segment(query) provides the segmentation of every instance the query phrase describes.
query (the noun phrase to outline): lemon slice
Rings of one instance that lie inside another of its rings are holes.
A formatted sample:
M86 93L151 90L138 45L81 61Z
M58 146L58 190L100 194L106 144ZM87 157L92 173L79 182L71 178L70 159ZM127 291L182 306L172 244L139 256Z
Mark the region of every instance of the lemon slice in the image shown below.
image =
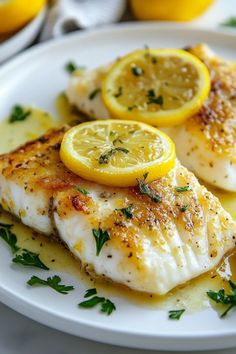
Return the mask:
M148 182L164 175L175 166L175 147L173 142L167 135L153 127L143 123L119 120L96 121L83 123L72 128L64 135L60 151L60 156L63 163L72 171L85 179L107 185L125 187L137 184L136 178L143 178L147 173L146 180Z
M208 95L210 88L210 78L208 70L204 64L195 56L183 50L173 49L149 49L147 48L130 53L119 60L111 67L103 83L102 90L102 96L104 103L114 118L127 119L145 122L155 126L167 126L178 125L198 111Z

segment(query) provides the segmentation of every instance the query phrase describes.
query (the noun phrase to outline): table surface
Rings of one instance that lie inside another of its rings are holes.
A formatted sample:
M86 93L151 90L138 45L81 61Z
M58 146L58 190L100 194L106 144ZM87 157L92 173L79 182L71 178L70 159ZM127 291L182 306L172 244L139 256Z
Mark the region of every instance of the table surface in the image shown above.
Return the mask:
M150 351L131 349L102 344L95 342L72 336L44 326L21 315L1 304L0 305L0 354L75 354L143 354L151 354L155 351ZM235 0L218 0L212 8L200 18L192 23L194 25L209 27L215 27L228 17L233 15L234 9L236 14ZM234 349L227 349L213 352L217 354L236 354L236 348ZM170 354L170 352L154 352L160 354ZM125 16L124 20L130 20L130 16ZM187 352L190 354L194 352Z

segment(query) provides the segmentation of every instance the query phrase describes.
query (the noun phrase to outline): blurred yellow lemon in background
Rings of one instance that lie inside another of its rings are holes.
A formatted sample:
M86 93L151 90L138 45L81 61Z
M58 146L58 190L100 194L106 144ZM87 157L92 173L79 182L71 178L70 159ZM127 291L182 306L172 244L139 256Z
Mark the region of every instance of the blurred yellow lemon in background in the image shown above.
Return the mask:
M46 0L0 0L0 34L5 34L10 33L16 31L24 25L34 17L41 9L46 2Z
M196 17L205 11L214 1L214 0L159 0L131 0L131 5L135 16L140 20L166 20L183 21L187 21L192 19Z

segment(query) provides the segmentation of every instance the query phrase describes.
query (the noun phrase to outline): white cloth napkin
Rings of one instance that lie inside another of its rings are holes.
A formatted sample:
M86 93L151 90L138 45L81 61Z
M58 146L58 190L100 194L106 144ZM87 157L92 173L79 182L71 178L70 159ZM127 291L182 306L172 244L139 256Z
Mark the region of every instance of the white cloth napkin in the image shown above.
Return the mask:
M44 27L41 33L40 40L42 41L59 36L78 29L93 27L99 25L106 24L118 21L124 13L126 5L126 0L55 0L53 6L49 10Z

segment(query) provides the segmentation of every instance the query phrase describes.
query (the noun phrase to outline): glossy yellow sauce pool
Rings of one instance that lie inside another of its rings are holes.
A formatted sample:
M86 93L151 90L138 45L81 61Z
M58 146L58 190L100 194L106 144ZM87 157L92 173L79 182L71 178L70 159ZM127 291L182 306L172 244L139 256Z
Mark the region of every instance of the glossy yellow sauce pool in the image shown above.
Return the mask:
M75 283L83 281L87 287L95 287L105 295L110 296L117 296L125 298L129 301L134 302L143 306L168 309L179 308L184 308L190 311L195 311L209 305L209 300L205 292L209 290L218 290L222 287L228 288L228 282L229 276L236 282L236 258L234 254L227 257L217 269L174 289L165 296L156 296L149 294L142 294L131 290L125 287L97 279L92 279L81 269L80 262L74 259L72 255L62 245L43 236L26 227L10 215L0 209L0 222L13 223L14 225L13 231L17 236L19 246L33 251L39 253L42 260L51 270L67 272L74 275ZM1 139L0 140L0 153L4 153L13 149L27 141L38 137L50 128L66 123L74 124L75 121L80 121L84 120L84 115L79 116L72 112L64 95L60 95L56 100L56 105L59 115L55 121L50 115L43 111L35 108L31 108L31 116L24 121L11 124L6 120L0 124ZM218 196L226 210L236 219L236 194L224 192L215 189L211 189L213 193ZM4 242L0 239L0 243Z

